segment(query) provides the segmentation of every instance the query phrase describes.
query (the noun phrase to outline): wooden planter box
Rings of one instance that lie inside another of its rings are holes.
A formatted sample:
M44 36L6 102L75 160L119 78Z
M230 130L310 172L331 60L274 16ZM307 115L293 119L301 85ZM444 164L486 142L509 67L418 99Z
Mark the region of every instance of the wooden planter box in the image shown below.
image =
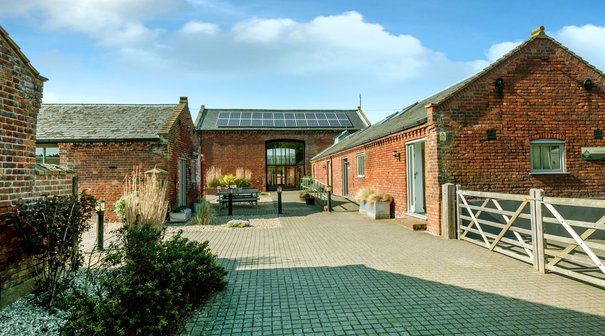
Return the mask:
M180 212L170 212L170 222L184 222L188 221L191 217L191 209L186 209Z
M377 202L369 202L364 200L359 202L359 212L373 219L390 219L390 202L379 201Z

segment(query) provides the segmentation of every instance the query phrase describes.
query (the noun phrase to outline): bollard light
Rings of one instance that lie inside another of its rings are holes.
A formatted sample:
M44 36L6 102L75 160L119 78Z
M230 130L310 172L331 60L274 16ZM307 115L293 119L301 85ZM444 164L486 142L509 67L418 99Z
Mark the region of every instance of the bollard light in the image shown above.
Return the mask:
M96 200L95 211L98 212L105 212L105 210L106 202L102 200L98 200L97 202Z
M96 202L95 209L97 213L97 249L100 251L104 250L104 215L106 202L102 200L100 200Z
M278 202L278 214L282 214L282 186L278 186L277 188Z

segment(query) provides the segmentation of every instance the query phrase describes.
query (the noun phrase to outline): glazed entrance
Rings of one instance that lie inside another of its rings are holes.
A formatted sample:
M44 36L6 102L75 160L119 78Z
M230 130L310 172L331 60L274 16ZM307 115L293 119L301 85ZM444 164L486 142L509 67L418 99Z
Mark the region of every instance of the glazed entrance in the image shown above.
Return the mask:
M276 190L279 185L285 189L293 189L298 187L300 183L300 179L304 176L304 160L305 156L304 151L304 142L300 141L293 141L282 140L276 141L266 142L266 161L267 183L267 190Z

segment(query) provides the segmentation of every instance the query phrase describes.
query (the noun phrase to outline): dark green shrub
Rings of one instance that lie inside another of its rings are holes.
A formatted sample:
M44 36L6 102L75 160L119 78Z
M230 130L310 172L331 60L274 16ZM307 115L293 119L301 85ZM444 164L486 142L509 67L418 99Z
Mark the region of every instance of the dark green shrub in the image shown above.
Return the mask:
M37 287L36 294L41 303L50 307L58 294L70 287L74 274L82 264L82 256L80 252L80 245L83 233L90 228L90 221L95 205L95 198L89 195L83 194L79 197L71 196L47 196L33 202L29 202L19 206L16 211L14 221L15 225L22 234L27 252L34 256L35 267L32 267L37 278Z
M172 335L179 331L194 308L204 302L215 292L224 288L226 271L218 264L208 248L208 242L195 242L182 237L179 233L167 241L163 241L164 231L148 225L126 227L119 231L122 247L109 255L108 260L113 264L121 266L118 271L109 273L109 278L105 279L107 294L98 301L87 295L75 295L74 312L63 330L66 335Z

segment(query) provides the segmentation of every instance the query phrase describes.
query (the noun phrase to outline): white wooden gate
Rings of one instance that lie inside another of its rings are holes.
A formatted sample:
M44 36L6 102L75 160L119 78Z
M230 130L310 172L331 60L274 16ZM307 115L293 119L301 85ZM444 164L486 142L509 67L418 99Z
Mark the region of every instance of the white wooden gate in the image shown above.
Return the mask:
M605 258L605 200L545 197L542 190L532 189L529 195L508 194L462 190L457 186L456 191L456 198L458 238L534 265L535 269L541 272L551 271L600 286L605 287L605 267L602 262Z

